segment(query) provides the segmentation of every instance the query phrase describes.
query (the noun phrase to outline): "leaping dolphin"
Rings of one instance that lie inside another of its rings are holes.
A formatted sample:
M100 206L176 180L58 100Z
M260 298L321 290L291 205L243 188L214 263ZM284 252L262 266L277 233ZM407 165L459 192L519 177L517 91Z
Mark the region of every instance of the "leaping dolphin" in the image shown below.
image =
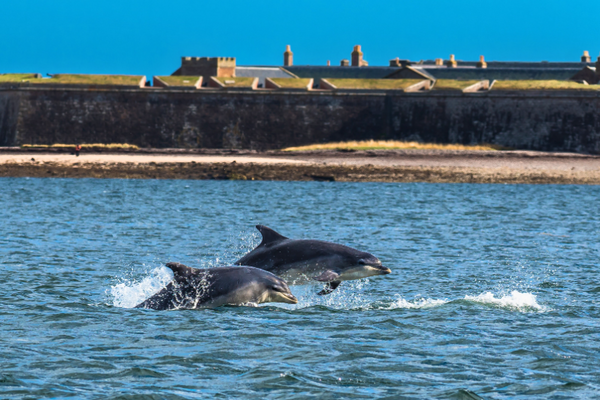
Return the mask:
M290 239L263 225L255 226L263 236L262 242L256 248L234 263L236 265L252 266L266 270L284 279L291 284L304 284L314 280L328 283L319 295L329 294L337 288L342 281L359 279L371 276L390 274L392 270L383 266L380 260L371 254L342 245L318 240L296 240Z
M299 301L294 297L285 281L269 272L264 270L251 267L223 267L207 269L196 269L177 263L168 263L165 265L173 271L174 279L165 288L135 307L159 310L209 308L218 307L224 305L241 305L251 303L279 302L295 304Z

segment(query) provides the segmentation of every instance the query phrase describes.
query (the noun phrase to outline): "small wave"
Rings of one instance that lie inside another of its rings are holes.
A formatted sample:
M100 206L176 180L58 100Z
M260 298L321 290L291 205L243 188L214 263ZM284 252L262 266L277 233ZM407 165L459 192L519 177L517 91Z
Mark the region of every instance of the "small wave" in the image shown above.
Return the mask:
M159 267L149 271L149 274L140 280L123 278L122 277L121 282L110 287L110 296L113 306L124 308L132 308L139 304L151 296L159 291L169 283L173 278L172 272L167 267Z
M423 298L417 299L413 301L409 301L397 295L397 299L389 307L389 309L413 309L430 308L442 305L448 303L448 301L439 299Z
M523 311L534 310L543 311L546 309L538 303L535 295L528 293L523 293L516 291L512 291L509 295L505 295L501 297L496 297L490 291L476 296L472 296L466 295L464 299L468 301L484 304L489 304L505 308Z

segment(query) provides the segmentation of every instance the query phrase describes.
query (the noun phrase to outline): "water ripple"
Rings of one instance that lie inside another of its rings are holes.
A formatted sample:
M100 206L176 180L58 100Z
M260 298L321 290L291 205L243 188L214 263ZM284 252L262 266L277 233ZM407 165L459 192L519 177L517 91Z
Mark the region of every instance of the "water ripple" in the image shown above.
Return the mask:
M600 188L589 186L387 184L373 183L156 181L71 179L0 179L0 305L0 367L0 397L5 398L277 398L458 398L473 394L486 398L596 398L600 393L599 261L600 257ZM393 271L391 275L344 283L330 296L318 296L321 285L292 286L299 304L263 304L258 307L224 307L212 310L154 311L131 308L167 284L173 275L163 264L172 260L203 269L231 263L260 242L254 223L269 225L290 237L327 239L375 253Z

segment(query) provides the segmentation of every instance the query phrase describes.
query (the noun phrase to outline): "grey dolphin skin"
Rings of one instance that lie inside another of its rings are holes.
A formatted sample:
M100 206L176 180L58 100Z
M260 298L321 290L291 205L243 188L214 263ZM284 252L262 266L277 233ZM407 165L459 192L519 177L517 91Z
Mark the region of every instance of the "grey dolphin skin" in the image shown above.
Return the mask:
M341 281L359 279L371 276L390 274L392 270L383 266L378 258L369 253L363 252L343 245L317 240L295 240L285 237L266 226L258 225L256 227L262 235L263 239L259 246L233 264L238 265L245 265L263 269L281 277L291 284L303 284L315 280L328 283L319 295L329 294L339 286Z
M295 304L299 301L294 297L285 281L269 272L251 267L223 267L207 269L196 269L177 263L169 263L165 265L172 270L175 279L159 292L135 307L159 310L209 308L213 308L225 305L241 305L249 303L279 302Z

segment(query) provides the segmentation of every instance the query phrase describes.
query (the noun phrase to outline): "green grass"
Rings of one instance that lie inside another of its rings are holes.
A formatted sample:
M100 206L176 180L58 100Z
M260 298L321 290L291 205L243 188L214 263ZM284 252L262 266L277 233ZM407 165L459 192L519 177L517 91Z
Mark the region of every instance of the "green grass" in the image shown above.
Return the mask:
M48 79L37 79L29 81L32 83L57 84L76 84L87 85L85 84L94 85L125 85L138 86L143 76L115 75L94 75L72 74L57 74Z
M277 84L281 86L281 88L297 88L302 89L306 88L310 81L310 79L304 78L296 79L298 78L271 78L272 81Z
M423 81L418 79L326 79L327 81L339 89L373 89L396 90L402 90L410 86Z
M252 77L229 77L231 78L223 77L212 77L226 86L224 87L251 87L253 82L256 79Z
M134 145L126 143L114 143L106 144L96 143L94 144L80 144L82 147L82 149L89 148L98 148L111 149L115 148L126 149L139 149L138 145ZM76 144L54 144L50 145L38 144L24 144L20 147L25 148L75 148Z
M36 78L35 79L35 74L0 74L0 82L21 82L24 80L40 80Z
M509 148L497 145L488 144L474 145L450 144L423 143L415 142L372 140L356 141L318 144L296 147L285 148L284 151L300 151L323 150L392 150L405 149L428 150L457 150L461 151L470 150L486 151L501 150L509 150Z
M577 90L600 90L600 85L586 85L570 81L546 80L503 80L501 81L496 81L491 90L562 90L566 89Z
M456 80L444 79L440 79L436 81L433 90L459 90L461 91L468 87L477 83L482 80Z
M170 86L177 86L192 87L197 83L200 78L199 76L156 76L161 80Z

